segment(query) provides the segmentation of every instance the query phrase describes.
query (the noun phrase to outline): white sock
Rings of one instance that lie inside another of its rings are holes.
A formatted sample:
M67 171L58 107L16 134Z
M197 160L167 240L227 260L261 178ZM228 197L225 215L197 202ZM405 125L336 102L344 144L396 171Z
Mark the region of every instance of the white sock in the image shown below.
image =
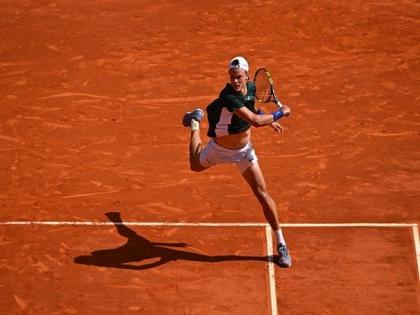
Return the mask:
M282 231L280 228L278 230L274 231L275 236L276 234L277 244L282 244L286 246L286 243L283 236Z
M199 130L199 124L201 124L197 121L193 119L191 121L191 129L192 131L197 130Z

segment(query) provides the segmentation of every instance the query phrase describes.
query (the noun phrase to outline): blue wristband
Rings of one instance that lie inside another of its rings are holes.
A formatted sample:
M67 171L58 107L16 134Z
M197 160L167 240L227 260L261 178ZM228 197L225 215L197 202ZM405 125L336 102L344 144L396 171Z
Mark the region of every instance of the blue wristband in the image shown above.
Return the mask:
M277 121L279 119L284 116L284 112L281 110L279 110L275 112L270 113L273 115L273 121Z

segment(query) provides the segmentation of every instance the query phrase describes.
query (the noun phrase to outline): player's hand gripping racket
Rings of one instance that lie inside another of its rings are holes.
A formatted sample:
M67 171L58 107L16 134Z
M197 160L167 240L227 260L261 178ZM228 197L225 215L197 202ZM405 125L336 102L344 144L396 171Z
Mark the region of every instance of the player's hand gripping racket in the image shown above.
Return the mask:
M267 69L263 68L259 68L256 72L254 78L254 82L256 86L256 98L260 104L256 106L259 109L267 113L273 111L282 110L286 116L290 114L290 109L279 101L274 89L274 82L272 77L270 73ZM269 106L269 104L275 104L273 105Z

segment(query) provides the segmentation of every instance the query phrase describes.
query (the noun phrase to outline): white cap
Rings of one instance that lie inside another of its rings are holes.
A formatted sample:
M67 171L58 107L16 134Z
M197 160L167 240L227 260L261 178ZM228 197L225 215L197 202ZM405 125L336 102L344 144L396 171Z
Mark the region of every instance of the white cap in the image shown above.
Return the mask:
M249 66L247 61L244 57L238 56L232 59L229 64L229 69L242 69L248 72L249 70Z

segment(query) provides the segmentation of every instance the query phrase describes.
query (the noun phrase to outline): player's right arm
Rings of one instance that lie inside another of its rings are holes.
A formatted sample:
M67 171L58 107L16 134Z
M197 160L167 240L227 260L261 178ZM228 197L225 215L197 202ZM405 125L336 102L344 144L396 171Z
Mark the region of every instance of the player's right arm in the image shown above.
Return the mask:
M274 120L274 116L270 114L266 115L267 114L258 114L254 113L250 110L244 106L235 110L234 113L236 115L243 120L247 121L250 124L255 127L262 127L270 124L275 121Z
M290 109L284 105L283 109L272 113L267 114L263 113L257 113L259 114L254 113L246 107L241 107L235 110L233 113L250 124L255 127L262 127L271 124L279 119L284 116L288 116L290 113Z

